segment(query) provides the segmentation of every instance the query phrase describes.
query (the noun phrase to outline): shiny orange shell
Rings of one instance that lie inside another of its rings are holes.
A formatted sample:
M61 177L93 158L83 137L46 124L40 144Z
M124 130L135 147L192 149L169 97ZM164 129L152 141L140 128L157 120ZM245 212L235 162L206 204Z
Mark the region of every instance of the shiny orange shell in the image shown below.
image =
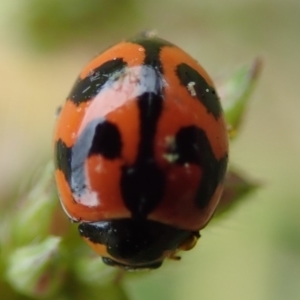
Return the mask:
M222 109L212 81L204 69L191 57L185 52L172 44L156 37L143 37L119 43L93 59L81 72L60 113L54 135L56 168L55 177L61 201L65 211L71 219L79 221L98 221L125 218L142 218L156 221L182 229L198 231L203 228L210 219L220 199L228 158L228 137Z

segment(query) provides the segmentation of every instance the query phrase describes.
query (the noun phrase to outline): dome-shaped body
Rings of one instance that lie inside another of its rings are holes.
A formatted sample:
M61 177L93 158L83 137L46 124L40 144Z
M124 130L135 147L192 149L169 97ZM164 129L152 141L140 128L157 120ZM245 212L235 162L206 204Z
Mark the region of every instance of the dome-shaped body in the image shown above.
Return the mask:
M198 231L204 227L210 219L217 205L222 192L222 185L227 166L228 150L227 132L221 106L212 81L203 68L185 52L170 43L155 37L140 37L135 39L119 43L93 59L82 71L59 115L55 135L56 180L61 201L65 211L72 220L80 222L79 229L82 236L104 257L104 261L109 264L116 264L130 268L158 267L165 257L174 256L177 250L192 247L198 235Z

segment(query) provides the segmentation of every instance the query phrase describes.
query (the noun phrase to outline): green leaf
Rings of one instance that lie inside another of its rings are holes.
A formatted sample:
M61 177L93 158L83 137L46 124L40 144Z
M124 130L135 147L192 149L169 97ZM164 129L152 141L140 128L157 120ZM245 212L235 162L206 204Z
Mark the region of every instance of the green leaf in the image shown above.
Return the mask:
M69 283L69 286L64 286L64 292L68 295L72 295L72 299L93 299L122 300L129 300L127 293L121 282L126 271L116 268L110 267L104 264L101 257L95 254L91 254L91 249L88 253L82 252L82 255L78 255L73 258L73 263L71 267L73 282ZM75 283L76 289L74 286Z
M248 179L237 171L235 170L229 170L226 176L224 184L224 191L219 204L216 211L215 216L216 217L222 216L226 213L232 211L239 204L245 199L245 197L254 192L260 185L259 183L252 181Z
M78 257L73 266L77 279L81 282L88 285L93 286L96 284L99 286L108 284L113 281L114 281L117 275L118 269L110 267L104 264L101 257L97 255L92 256L87 254L84 256Z
M73 42L100 42L106 35L121 31L125 22L127 28L136 24L140 15L137 10L138 8L135 1L131 0L124 0L120 1L114 0L106 1L108 0L62 0L26 0L16 12L15 22L17 22L17 28L21 30L26 38L26 42L32 41L35 46L39 46L40 49L49 50Z
M257 84L258 79L261 73L262 67L262 60L258 58L250 65L244 66L239 69L230 76L218 84L217 83L217 88L225 114L225 117L229 127L230 136L235 137L246 111L247 105L252 94Z
M36 175L36 180L34 180L33 186L29 190L25 196L19 197L17 205L18 209L14 213L10 221L11 223L11 243L15 248L32 242L33 240L42 239L48 236L49 234L50 227L53 221L53 213L59 202L57 196L53 178L53 163L51 162L42 167Z
M35 297L42 297L54 295L61 286L63 282L64 273L65 269L58 258L59 258L59 250L60 238L51 236L41 242L15 249L7 258L7 264L6 279L14 289L25 295Z

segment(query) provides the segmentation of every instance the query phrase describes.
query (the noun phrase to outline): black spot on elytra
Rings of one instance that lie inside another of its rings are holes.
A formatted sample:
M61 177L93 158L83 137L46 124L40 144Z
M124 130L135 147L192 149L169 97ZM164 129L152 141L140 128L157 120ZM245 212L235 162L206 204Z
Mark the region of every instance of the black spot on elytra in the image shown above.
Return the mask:
M144 158L152 157L154 152L153 145L156 132L157 122L161 114L163 107L163 101L162 94L158 93L145 93L138 98L138 102L140 125L140 136L141 140L140 140L138 156L137 161L144 161ZM157 86L161 86L158 83Z
M121 149L121 139L120 134L116 126L103 118L99 118L90 122L86 125L84 130L77 139L76 143L72 148L72 152L71 167L72 175L70 184L74 193L78 195L78 197L85 192L86 186L86 180L85 165L87 157L94 155L101 155L108 159L114 159L120 155Z
M159 93L145 93L139 97L138 104L140 115L140 139L137 158L134 164L122 167L121 188L122 194L125 204L131 212L134 218L143 218L153 210L162 199L164 191L165 181L164 174L156 164L154 157L154 139L158 120L161 114L163 102L162 95Z
M153 161L146 161L143 163L138 162L133 165L129 166L125 166L122 168L121 187L122 194L126 207L131 211L133 218L145 218L158 204L161 200L163 195L164 187L164 177L162 172L156 165Z
M226 171L227 165L227 154L222 158L220 160L216 159L213 152L209 141L204 130L195 126L189 126L180 129L176 135L176 139L175 146L172 153L178 157L176 163L184 165L185 164L197 164L203 170L203 175L197 193L196 202L197 206L201 209L205 208L208 204L216 189L219 183L222 181Z
M74 104L79 105L80 103L88 101L95 97L98 94L105 83L112 78L112 75L123 71L127 64L123 60L122 58L117 58L112 60L111 60L104 63L96 69L92 70L90 74L86 77L82 79L78 78L68 97Z
M177 66L176 73L181 83L184 87L188 89L189 84L193 83L195 84L191 87L195 89L195 96L206 108L208 112L212 114L216 119L219 118L222 112L222 108L217 94L214 88L208 85L205 79L194 69L188 65L184 63Z
M95 131L92 142L89 152L89 156L95 155L99 154L103 156L107 159L114 159L120 156L122 147L121 136L117 126L107 121L100 123L96 126Z
M160 59L160 52L163 47L168 46L172 46L174 45L162 39L155 37L146 37L142 35L134 39L129 40L129 42L132 42L141 45L145 50L145 55L144 64L147 65L152 66L161 74L163 74L163 70L162 65Z
M200 185L197 192L196 201L197 206L201 209L205 208L208 205L209 201L213 195L219 183L223 181L227 168L228 160L228 156L227 154L219 160L214 161L214 163L210 165L206 164L204 171L205 172Z
M71 148L67 147L67 145L60 139L56 142L55 147L55 164L56 168L62 171L65 176L65 177L68 182L70 181L71 173Z
M77 139L73 147L67 147L65 143L61 140L57 140L55 148L55 155L56 167L64 173L66 179L69 184L73 194L80 198L86 189L86 180L85 165L87 157L94 155L101 155L108 159L114 159L120 156L122 147L121 136L116 125L109 122L102 118L94 120L87 124L84 130Z

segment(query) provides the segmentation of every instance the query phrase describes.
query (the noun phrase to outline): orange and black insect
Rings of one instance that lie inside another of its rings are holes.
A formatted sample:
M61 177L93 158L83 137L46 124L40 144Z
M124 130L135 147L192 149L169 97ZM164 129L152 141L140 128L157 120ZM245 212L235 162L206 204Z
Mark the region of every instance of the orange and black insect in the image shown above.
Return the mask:
M209 222L221 196L228 158L228 140L226 126L220 102L213 83L206 71L191 57L185 52L171 43L153 36L141 36L117 44L105 51L95 58L82 70L59 115L54 137L56 170L55 175L59 194L63 208L70 219L79 223L79 232L89 245L101 255L105 264L118 266L128 269L158 268L166 257L174 258L179 250L187 250L193 247L199 237L199 232Z

